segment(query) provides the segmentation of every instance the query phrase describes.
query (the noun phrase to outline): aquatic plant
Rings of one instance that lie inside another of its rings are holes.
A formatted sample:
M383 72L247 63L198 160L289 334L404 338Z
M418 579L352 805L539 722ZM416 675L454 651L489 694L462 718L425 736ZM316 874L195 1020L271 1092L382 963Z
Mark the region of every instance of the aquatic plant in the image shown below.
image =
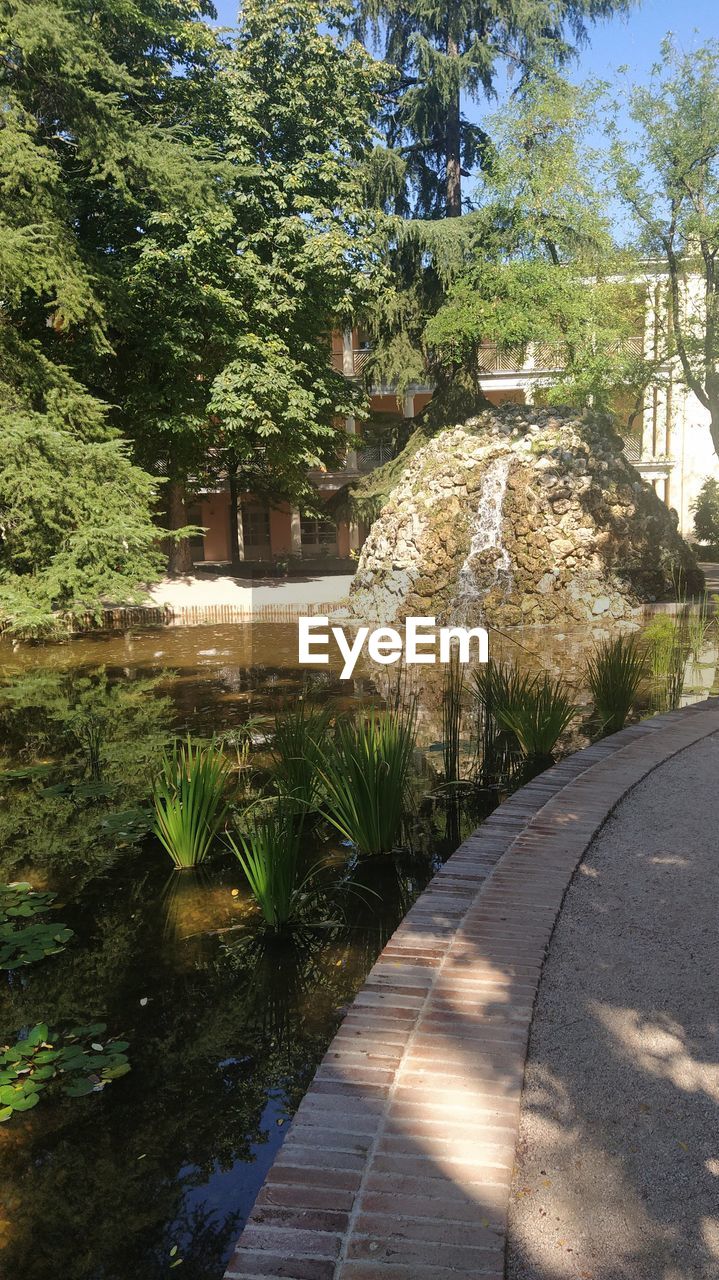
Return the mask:
M237 840L228 832L228 841L246 876L252 895L260 909L267 925L274 931L279 931L302 917L311 898L317 867L302 875L300 852L301 824L293 810L286 802L281 801L271 809L252 818L246 830L237 830Z
M514 732L498 720L497 708L512 703L520 675L515 665L505 666L491 659L474 674L474 690L476 705L476 744L477 768L474 781L481 787L495 787L511 783L520 772L522 767L520 747Z
M195 867L204 861L227 813L225 796L229 772L228 762L215 745L193 744L189 734L185 742L176 742L171 754L164 757L160 774L154 783L153 796L155 811L154 832L171 857L176 869Z
M235 728L224 732L217 738L217 744L224 750L231 749L235 755L239 791L246 795L250 791L252 780L250 760L252 748L261 726L264 726L264 718L260 716L252 716Z
M686 653L690 646L689 636L687 627L688 607L684 606L675 618L665 614L659 614L653 618L644 630L643 637L648 646L649 664L654 686L653 692L655 706L661 709L674 709L679 705L684 683Z
M107 1024L99 1022L90 1025L73 1027L63 1034L50 1030L47 1024L36 1024L25 1037L4 1048L0 1055L0 1122L8 1121L15 1114L30 1110L38 1103L41 1091L56 1083L62 1092L73 1098L100 1091L109 1083L129 1072L130 1066L126 1054L128 1042L113 1038L103 1039ZM104 1043L98 1042L101 1035Z
M465 668L459 661L457 653L453 652L451 658L444 671L442 697L442 739L444 780L445 784L455 784L460 781L459 774L460 742L464 704L465 682Z
M50 955L63 951L66 942L73 936L73 930L58 922L52 923L32 919L52 909L56 894L44 891L35 891L26 881L0 885L0 969L11 970L34 963Z
M363 854L375 854L389 851L397 840L401 827L415 738L416 722L416 705L413 701L407 709L394 711L362 710L355 718L338 721L333 739L325 747L320 771L325 791L324 813L329 822Z
M697 608L688 610L686 618L686 631L688 646L694 660L698 663L702 651L705 647L707 638L716 628L716 619L711 605L704 598Z
M514 667L495 670L492 677L493 716L498 724L513 734L524 757L529 760L540 761L550 759L559 738L573 718L576 710L569 697L567 687L561 679L553 680L548 673L537 674L521 673Z
M329 708L315 705L304 698L300 698L276 715L273 743L274 772L279 794L297 801L301 814L307 814L317 809L319 802L321 779L319 768L322 762L322 744L327 735L331 712Z
M621 730L624 726L633 702L646 671L646 656L636 635L628 634L606 640L598 644L586 662L586 677L592 696L595 713L602 735L607 735Z

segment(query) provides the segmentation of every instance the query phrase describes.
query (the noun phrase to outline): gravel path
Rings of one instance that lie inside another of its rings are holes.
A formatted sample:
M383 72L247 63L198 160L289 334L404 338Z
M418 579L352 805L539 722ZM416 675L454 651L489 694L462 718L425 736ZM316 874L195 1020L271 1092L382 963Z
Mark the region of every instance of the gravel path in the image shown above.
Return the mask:
M719 735L688 749L656 770L624 800L593 843L567 894L543 973L531 1034L510 1211L507 1280L719 1280Z

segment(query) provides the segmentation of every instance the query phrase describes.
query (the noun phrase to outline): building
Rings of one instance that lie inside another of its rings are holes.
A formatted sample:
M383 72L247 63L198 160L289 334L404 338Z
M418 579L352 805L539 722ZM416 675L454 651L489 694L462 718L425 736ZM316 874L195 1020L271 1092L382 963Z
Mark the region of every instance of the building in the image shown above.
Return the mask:
M644 330L629 341L662 366L661 377L646 397L643 412L625 439L625 453L662 500L676 511L681 533L693 537L693 504L706 477L719 475L719 465L709 432L709 414L685 385L671 361L661 362L661 347L666 335L667 275L659 270L649 274L640 284L645 291ZM346 570L359 551L368 531L359 524L307 516L285 504L260 503L252 494L242 494L239 527L241 557L251 572L276 571L276 565L304 565L306 569ZM490 403L532 403L539 389L561 368L561 349L548 343L530 343L526 347L500 350L492 343L480 349L481 388ZM226 567L230 559L230 520L229 493L226 488L201 494L188 512L188 520L206 529L204 536L193 541L194 562ZM326 502L350 480L378 466L393 455L389 432L387 442L348 450L342 466L335 470L310 473L321 500ZM361 378L371 349L359 328L333 334L331 358L335 367L349 378ZM368 397L374 414L396 417L400 406L391 387L371 386ZM412 418L432 399L431 385L411 386L401 407L406 418ZM346 428L350 439L359 432L355 420L347 419Z

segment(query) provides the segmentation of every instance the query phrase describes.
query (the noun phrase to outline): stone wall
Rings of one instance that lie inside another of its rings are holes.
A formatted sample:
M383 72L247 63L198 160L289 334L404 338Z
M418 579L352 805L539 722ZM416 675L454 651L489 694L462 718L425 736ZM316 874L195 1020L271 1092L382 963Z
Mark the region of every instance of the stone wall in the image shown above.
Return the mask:
M688 594L701 589L703 579L690 549L677 532L675 519L622 454L622 444L609 419L573 411L504 405L441 432L413 456L376 521L362 551L351 593L352 612L365 621L400 621L410 615L434 615L443 622L506 624L630 619L641 602L672 597L677 574Z

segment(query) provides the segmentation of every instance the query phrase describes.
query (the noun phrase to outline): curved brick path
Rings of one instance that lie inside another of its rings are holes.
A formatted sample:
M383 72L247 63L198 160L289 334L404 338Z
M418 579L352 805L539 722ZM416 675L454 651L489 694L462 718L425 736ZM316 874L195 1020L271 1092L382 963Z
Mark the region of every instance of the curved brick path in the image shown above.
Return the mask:
M623 795L664 760L719 728L719 700L648 720L563 761L512 796L456 851L415 904L375 964L323 1060L267 1178L225 1276L229 1280L503 1280L507 1208L529 1027L543 960L565 890L590 841Z

